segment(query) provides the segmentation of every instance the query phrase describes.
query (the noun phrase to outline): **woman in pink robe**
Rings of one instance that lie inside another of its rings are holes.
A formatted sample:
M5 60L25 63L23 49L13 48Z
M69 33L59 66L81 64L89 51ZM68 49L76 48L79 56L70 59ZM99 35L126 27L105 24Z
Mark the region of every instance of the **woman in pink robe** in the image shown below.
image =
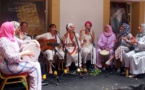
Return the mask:
M103 33L99 36L97 43L97 48L96 55L97 59L96 63L97 61L97 66L100 68L102 68L102 64L103 60L101 60L100 56L100 52L101 50L105 50L109 51L109 59L104 61L107 61L105 62L107 65L111 65L112 60L114 57L114 48L116 37L112 30L112 27L111 26L107 24L108 25L105 25Z
M29 90L41 90L41 72L40 65L38 61L33 61L23 60L23 58L22 57L27 55L28 56L33 57L33 55L34 55L32 51L28 50L20 52L20 49L23 43L25 42L19 39L14 36L15 35L14 24L13 26L12 22L6 22L4 23L3 23L0 29L0 71L5 74L12 75L19 74L28 73L29 77L29 83L30 85ZM36 40L36 44L39 48L40 46L39 44Z

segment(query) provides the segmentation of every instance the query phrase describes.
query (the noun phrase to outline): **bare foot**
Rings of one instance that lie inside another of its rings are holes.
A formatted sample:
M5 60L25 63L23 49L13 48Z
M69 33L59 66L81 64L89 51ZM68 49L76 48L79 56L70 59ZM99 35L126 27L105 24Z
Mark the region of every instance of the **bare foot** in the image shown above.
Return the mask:
M95 64L94 67L97 71L98 69L98 68Z
M59 68L58 66L58 70L61 70L60 66Z
M66 67L66 70L69 71L69 67Z
M50 69L49 74L53 74L53 73Z

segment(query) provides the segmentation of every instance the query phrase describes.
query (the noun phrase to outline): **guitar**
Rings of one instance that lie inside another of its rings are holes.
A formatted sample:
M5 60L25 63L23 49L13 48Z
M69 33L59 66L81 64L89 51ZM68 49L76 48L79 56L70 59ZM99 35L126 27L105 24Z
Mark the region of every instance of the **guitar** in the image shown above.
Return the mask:
M36 40L40 43L40 47L42 51L48 50L46 49L53 50L54 48L54 47L59 45L58 42L57 44L55 39L51 39L47 40L43 38L40 38Z

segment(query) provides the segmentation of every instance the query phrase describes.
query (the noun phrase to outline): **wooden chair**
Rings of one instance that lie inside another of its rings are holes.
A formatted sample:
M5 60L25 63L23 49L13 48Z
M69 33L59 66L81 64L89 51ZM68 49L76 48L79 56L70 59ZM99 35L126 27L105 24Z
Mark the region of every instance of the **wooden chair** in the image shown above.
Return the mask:
M125 71L125 77L129 77L129 68L126 68Z
M10 75L6 75L1 73L3 72L0 72L0 78L3 80L0 87L0 90L4 90L4 88L6 84L10 84L23 83L24 81L25 85L26 90L28 90L28 85L26 77L28 76L28 74L24 74Z

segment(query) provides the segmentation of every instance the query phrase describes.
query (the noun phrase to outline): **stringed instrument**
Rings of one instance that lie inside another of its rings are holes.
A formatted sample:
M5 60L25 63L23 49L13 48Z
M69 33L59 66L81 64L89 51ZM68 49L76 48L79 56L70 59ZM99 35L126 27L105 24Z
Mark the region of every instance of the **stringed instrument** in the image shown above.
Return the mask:
M59 45L58 42L57 44L55 39L50 39L48 40L43 38L40 38L36 40L40 43L40 47L42 51L48 50L46 49L53 50L54 48L54 47Z

